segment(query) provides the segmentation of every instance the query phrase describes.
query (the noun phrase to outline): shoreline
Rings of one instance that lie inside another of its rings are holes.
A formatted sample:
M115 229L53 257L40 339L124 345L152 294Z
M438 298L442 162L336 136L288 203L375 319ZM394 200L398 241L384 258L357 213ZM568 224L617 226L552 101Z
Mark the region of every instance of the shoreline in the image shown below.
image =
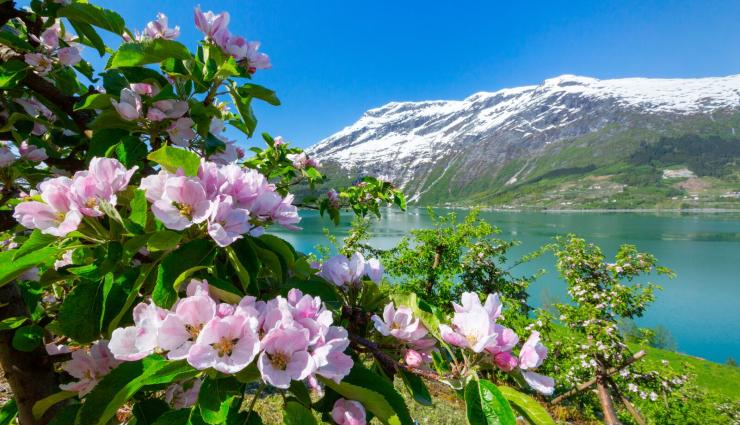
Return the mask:
M718 214L721 213L740 213L740 209L712 208L669 209L651 208L619 209L539 209L517 208L478 207L457 206L433 206L432 208L448 209L453 210L471 210L477 207L480 211L497 212L514 212L518 213L522 212L539 213L694 213ZM428 206L416 206L415 209L426 208Z

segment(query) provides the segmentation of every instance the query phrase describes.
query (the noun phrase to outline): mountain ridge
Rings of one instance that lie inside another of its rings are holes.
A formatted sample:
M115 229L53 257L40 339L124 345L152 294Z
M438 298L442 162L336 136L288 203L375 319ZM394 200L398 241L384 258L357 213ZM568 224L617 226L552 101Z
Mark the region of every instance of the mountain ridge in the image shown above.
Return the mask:
M406 191L411 201L432 204L446 203L465 204L476 202L501 206L501 202L486 196L508 190L511 185L519 186L536 178L541 164L562 150L587 143L597 157L599 150L628 133L640 132L619 146L615 162L625 160L642 143L654 143L662 137L684 135L734 137L736 128L740 128L740 75L686 79L627 78L604 80L567 74L545 80L540 84L475 93L462 100L441 100L414 102L393 102L368 110L359 120L313 146L307 150L329 165L328 169L341 179L359 175L386 175ZM543 172L572 168L600 168L603 157L595 159L591 165L564 159L564 163ZM723 181L720 190L732 188L733 181ZM452 189L446 196L439 187L443 183ZM598 134L601 142L580 140ZM737 164L733 162L729 176L734 178ZM493 179L495 184L480 183L479 179Z

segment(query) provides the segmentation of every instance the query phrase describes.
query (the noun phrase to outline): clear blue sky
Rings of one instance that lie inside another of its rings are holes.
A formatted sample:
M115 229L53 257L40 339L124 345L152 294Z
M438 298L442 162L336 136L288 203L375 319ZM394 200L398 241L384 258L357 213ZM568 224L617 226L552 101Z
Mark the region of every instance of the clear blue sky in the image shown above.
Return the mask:
M276 90L283 103L280 108L259 105L256 111L259 121L258 130L281 136L301 146L307 146L354 122L364 111L391 101L464 98L475 92L536 83L553 76L568 73L604 78L635 76L658 77L689 77L716 76L740 73L740 32L738 28L740 1L647 1L454 1L378 0L374 1L322 0L200 0L203 10L229 11L232 17L231 30L252 40L261 40L263 50L271 56L274 68L257 73L255 81ZM199 0L97 0L96 4L116 10L123 15L129 28L141 28L160 10L170 17L171 24L181 25L181 41L192 47L200 35L193 26L192 9Z

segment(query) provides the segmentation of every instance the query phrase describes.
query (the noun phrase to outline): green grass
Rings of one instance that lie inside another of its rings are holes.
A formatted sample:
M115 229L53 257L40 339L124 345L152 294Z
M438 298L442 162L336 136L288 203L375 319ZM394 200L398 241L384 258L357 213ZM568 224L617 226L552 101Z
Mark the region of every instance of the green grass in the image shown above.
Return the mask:
M728 397L734 400L740 400L740 368L716 363L699 358L680 353L674 352L648 347L630 346L634 350L644 349L648 354L647 357L641 361L648 363L657 363L663 360L669 361L670 367L679 372L683 370L682 365L687 364L690 368L691 373L695 374L695 381L696 385L705 389L710 392Z

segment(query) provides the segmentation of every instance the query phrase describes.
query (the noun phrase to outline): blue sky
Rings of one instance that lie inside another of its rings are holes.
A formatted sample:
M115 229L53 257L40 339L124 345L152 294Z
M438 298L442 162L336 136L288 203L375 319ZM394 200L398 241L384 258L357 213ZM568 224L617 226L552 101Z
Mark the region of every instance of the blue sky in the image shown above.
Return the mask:
M366 110L391 101L464 98L473 93L540 82L549 77L569 73L604 78L636 76L657 77L691 77L716 76L740 73L740 32L736 27L740 9L739 1L509 1L435 1L245 0L145 0L96 0L96 4L116 10L123 15L129 28L141 28L160 10L169 16L171 24L179 24L182 32L179 40L192 47L201 36L193 26L192 7L199 3L204 10L229 11L232 17L231 31L262 43L262 49L271 56L274 69L257 73L255 82L275 89L284 104L279 108L260 105L255 109L259 120L258 131L267 131L305 147L354 122Z

